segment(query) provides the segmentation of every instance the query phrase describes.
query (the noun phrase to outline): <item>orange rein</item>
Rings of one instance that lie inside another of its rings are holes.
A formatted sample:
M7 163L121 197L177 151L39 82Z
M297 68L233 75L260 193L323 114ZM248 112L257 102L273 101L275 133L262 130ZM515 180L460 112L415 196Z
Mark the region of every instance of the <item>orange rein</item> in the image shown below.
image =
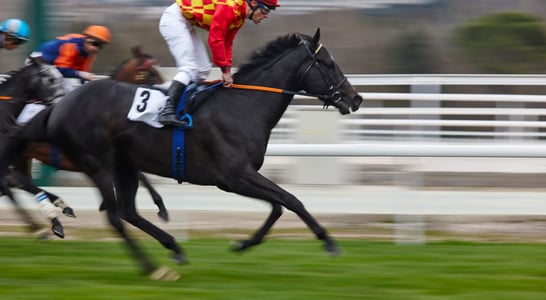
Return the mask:
M0 100L12 100L13 98L14 97L8 96L0 96Z
M231 88L241 89L256 90L272 92L277 93L282 93L285 91L282 89L269 87L261 86L250 85L238 84L233 83L231 86Z
M285 93L284 89L269 87L263 86L251 85L239 84L233 83L230 88L240 89L255 90L271 92L278 93ZM219 80L214 80L212 81L208 81L208 83L213 84L221 81Z

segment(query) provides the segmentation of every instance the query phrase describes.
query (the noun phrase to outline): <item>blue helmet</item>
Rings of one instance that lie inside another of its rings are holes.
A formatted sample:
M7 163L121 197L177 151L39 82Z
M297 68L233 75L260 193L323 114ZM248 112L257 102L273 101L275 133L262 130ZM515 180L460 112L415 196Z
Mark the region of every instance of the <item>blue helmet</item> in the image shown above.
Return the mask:
M30 38L30 28L28 24L22 20L18 19L7 19L0 24L0 32L3 32L22 40L29 40Z

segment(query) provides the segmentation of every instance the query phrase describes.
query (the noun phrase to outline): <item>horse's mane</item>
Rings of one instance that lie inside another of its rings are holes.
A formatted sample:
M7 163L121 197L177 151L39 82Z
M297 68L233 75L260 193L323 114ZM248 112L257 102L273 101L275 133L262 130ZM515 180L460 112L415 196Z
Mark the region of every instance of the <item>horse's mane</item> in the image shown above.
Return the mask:
M302 40L309 40L312 38L304 34L296 33L292 33L280 37L267 43L264 47L256 50L251 54L249 62L244 64L239 67L238 72L233 76L241 76L245 74L254 70L259 67L263 67L270 64L281 54L301 44Z
M0 86L7 83L12 80L19 70L12 70L7 73L5 73L3 77L0 78Z
M7 109L9 108L4 105L12 105L10 101L3 101L2 105L2 112L5 116L0 117L0 135L6 135L12 133L17 129L20 128L16 123L15 116L11 115L11 109ZM0 90L4 91L3 88L9 89L10 87L8 86L15 76L20 70L12 70L6 73L4 78L0 78Z

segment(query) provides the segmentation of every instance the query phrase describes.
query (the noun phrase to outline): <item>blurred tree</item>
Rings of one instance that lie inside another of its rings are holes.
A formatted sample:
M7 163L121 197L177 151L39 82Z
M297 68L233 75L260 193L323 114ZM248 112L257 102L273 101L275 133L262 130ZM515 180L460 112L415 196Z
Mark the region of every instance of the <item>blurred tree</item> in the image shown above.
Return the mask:
M391 58L390 61L390 73L411 74L420 74L433 73L435 68L432 59L433 56L429 42L430 38L424 31L413 31L409 32L403 33L401 37L396 39L395 40L390 51Z
M456 42L461 48L465 57L482 71L490 73L546 73L546 32L542 27L539 19L529 15L518 13L500 13L483 17L461 26L456 29Z

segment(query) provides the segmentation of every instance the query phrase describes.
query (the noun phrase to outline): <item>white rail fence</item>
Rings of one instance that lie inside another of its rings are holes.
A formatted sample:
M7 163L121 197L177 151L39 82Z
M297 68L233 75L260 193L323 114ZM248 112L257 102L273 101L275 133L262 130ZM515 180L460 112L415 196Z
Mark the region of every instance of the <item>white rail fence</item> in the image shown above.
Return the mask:
M540 158L546 157L544 138L546 131L546 75L349 75L349 81L358 89L365 100L359 111L347 116L341 116L333 112L322 111L318 105L292 105L274 130L267 154L272 162L271 166L284 164L294 170L287 181L297 183L345 183L355 176L346 170L360 164L373 163L371 157L461 157ZM519 166L523 173L525 166ZM285 157L295 157L286 161ZM502 172L502 166L496 166Z
M291 105L273 132L263 172L281 182L309 184L331 184L358 183L358 179L349 171L376 164L380 161L389 161L388 157L466 157L541 158L545 157L546 115L546 75L479 75L461 74L419 75L371 75L357 74L348 76L349 80L364 99L360 110L348 116L341 116L331 108L327 111L322 110L319 100L299 97L294 101L306 105ZM161 73L172 72L171 68L160 68Z

